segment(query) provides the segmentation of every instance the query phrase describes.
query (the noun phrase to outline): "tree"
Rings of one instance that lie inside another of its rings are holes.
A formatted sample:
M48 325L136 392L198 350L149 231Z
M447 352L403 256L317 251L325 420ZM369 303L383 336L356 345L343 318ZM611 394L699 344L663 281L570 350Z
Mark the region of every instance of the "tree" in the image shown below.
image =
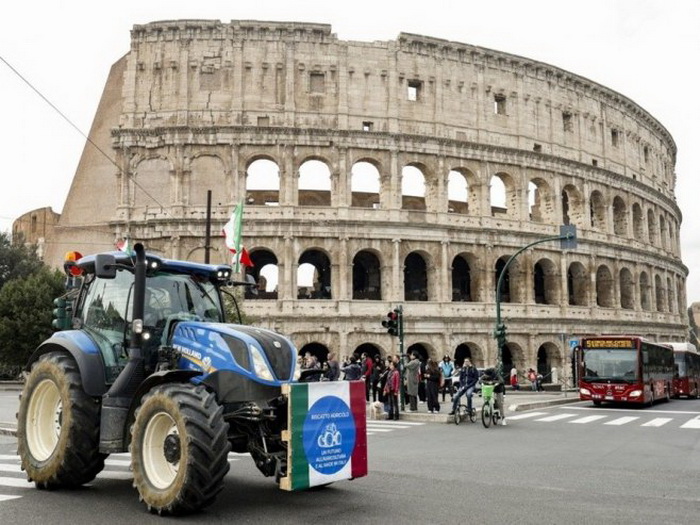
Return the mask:
M53 333L52 324L53 300L64 293L64 277L58 270L51 270L41 263L38 269L25 278L16 278L6 282L0 290L0 362L7 366L23 366L33 351Z
M13 243L8 233L4 232L0 232L0 289L2 289L7 282L19 278L25 278L45 266L37 254L37 250L36 245L26 245L22 235Z

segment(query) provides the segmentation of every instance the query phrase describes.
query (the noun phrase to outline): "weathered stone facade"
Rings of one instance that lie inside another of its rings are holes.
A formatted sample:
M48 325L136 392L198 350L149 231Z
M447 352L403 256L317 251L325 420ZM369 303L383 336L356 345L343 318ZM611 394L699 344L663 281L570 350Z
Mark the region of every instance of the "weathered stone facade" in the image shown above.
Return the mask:
M52 239L54 227L58 222L61 215L53 211L51 207L44 207L27 212L13 221L12 228L12 234L15 241L21 237L25 243L36 245L38 257L43 257L45 253L47 239Z
M577 249L562 251L556 242L541 244L521 255L509 271L502 310L510 339L506 358L519 367L562 367L568 359L568 339L582 334L626 332L663 340L684 340L687 330L685 283L687 271L680 258L679 237L681 214L674 197L676 147L668 131L639 105L608 88L552 66L516 55L402 32L396 41L366 43L338 40L327 24L266 22L169 21L134 26L130 52L114 65L89 137L115 158L115 164L87 144L56 232L58 247L74 241L77 249L91 254L127 234L168 257L203 260L206 190L214 190L214 232L219 232L238 200L245 199L244 242L255 263L255 276L269 263L276 267L280 285L245 302L245 311L264 325L291 335L298 347L348 354L357 349L395 353L396 344L379 323L396 304L404 304L407 346L435 356L471 354L478 364L494 363L497 351L493 337L496 277L509 256L531 241L558 234L560 224L576 224L579 238ZM316 294L298 287L298 268L305 262L316 267ZM251 172L260 163L274 167L272 188L251 184ZM213 262L227 260L223 243L216 239ZM304 170L310 163L323 168L306 177ZM406 184L409 176L418 176L413 188ZM56 265L61 253L48 254Z

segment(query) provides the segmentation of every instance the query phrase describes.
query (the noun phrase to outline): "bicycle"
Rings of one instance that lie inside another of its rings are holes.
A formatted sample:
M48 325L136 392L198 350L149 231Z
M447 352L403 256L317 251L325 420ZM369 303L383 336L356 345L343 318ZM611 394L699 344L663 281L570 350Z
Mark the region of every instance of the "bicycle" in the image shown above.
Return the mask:
M472 423L476 423L476 411L473 407L469 412L467 405L460 403L460 404L455 411L454 416L454 421L457 426L463 421L464 421L468 418Z
M484 402L481 414L482 423L485 428L489 428L492 422L495 426L502 417L500 408L496 408L494 392L495 384L482 383L482 394Z

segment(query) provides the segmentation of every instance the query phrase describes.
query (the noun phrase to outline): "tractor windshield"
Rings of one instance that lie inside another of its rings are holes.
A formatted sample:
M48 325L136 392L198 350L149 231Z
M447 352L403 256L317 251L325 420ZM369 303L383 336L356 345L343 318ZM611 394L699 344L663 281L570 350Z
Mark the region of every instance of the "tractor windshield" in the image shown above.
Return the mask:
M157 326L160 322L164 323L168 317L177 314L191 315L200 320L211 322L223 322L223 316L220 298L216 285L207 279L202 279L194 275L160 273L147 279L146 298L144 314L144 326Z

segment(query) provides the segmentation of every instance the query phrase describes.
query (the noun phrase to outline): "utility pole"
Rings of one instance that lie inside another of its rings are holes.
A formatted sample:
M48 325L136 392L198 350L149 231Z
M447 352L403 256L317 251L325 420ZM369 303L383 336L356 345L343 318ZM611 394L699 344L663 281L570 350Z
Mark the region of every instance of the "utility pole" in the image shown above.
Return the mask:
M577 245L576 229L576 225L560 225L560 235L545 238L531 243L523 247L510 257L501 271L497 282L496 291L496 321L493 334L497 341L498 350L497 371L503 378L503 360L502 362L503 349L507 342L506 326L502 323L501 316L501 289L504 276L512 262L524 251L533 246L546 242L559 240L561 249L575 249Z

